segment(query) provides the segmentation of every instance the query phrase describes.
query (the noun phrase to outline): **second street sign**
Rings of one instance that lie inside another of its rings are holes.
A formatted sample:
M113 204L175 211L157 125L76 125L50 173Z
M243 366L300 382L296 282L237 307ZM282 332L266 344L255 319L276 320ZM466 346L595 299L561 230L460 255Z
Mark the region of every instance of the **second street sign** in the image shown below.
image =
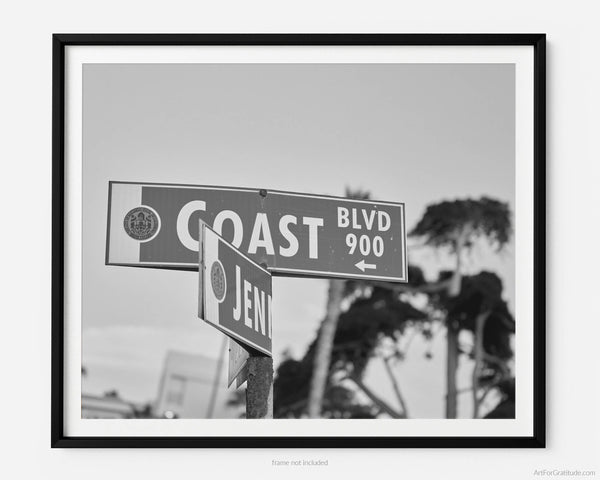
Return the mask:
M250 260L246 256L223 239L205 224L202 230L202 249L200 266L199 317L236 340L271 357L272 345L272 285L270 273Z
M199 220L205 222L241 251L276 274L325 277L360 278L400 282L407 282L406 241L404 204L396 203L240 188L118 182L109 182L106 264L177 269L197 269Z

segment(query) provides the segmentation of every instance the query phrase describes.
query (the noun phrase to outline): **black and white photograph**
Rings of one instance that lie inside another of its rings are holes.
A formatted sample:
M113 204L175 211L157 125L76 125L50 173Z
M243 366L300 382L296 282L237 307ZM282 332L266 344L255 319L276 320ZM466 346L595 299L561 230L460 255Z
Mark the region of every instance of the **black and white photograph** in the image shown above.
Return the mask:
M70 437L322 437L459 437L536 438L540 432L534 375L537 308L534 304L535 221L534 156L534 48L475 46L420 49L410 45L325 47L255 46L245 46L135 47L121 52L118 46L65 47L66 93L65 210L67 291L65 324L65 429Z
M515 66L510 64L302 65L233 64L179 65L91 64L83 68L83 163L82 418L237 418L245 414L247 385L227 389L228 337L197 317L198 271L181 271L181 262L196 262L198 237L198 219L202 219L257 262L278 265L289 258L309 270L330 270L329 255L350 257L349 278L317 279L273 277L270 323L274 374L272 416L278 418L514 418L514 340L516 320L514 313ZM313 210L301 201L275 197L273 214L260 205L260 199L270 200L270 189L373 200L369 203L319 201ZM408 281L388 283L380 249L401 258L406 247L408 260ZM399 228L395 237L381 237L405 219L396 214L377 217L378 200L401 203L406 207L406 241ZM226 190L178 187L176 183L261 188L268 193L249 192L250 200ZM266 301L249 294L247 317L253 322ZM173 268L133 268L142 260L173 263ZM234 272L228 283L233 299L240 298ZM108 265L105 261L108 214L110 224ZM316 249L311 259L309 250L311 223ZM332 234L343 238L330 248ZM237 316L242 336L248 328Z

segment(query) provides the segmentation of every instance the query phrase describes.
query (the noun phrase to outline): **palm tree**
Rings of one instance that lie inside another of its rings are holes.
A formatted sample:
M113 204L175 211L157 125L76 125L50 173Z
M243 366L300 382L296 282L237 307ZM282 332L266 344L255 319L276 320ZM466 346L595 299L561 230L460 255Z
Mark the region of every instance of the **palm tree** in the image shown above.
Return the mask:
M333 342L341 309L341 303L343 299L344 281L339 279L329 280L329 287L326 311L326 315L320 327L317 343L314 361L314 366L309 397L308 412L310 418L319 418L321 414L322 403L328 376Z

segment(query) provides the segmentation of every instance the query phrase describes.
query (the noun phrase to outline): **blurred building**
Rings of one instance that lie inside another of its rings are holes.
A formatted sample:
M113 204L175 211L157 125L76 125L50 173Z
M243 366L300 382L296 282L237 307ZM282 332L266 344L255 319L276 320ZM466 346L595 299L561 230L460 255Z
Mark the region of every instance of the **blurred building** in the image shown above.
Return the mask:
M108 392L102 396L86 394L82 394L81 401L81 417L88 419L100 418L105 419L145 418L150 417L150 411L147 406L139 405L121 399L116 392Z
M165 359L157 396L153 409L155 416L161 418L238 418L240 414L240 406L233 406L227 404L234 390L228 390L226 385L227 371L227 358L224 358L219 373L217 360L198 355L174 351L169 351Z

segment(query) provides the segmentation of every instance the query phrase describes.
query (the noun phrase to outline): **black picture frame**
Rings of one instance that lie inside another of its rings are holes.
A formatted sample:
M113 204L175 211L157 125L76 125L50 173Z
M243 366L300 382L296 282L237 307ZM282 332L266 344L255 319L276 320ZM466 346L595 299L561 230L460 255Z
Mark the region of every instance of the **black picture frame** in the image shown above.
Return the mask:
M210 447L217 448L280 448L284 447L303 448L396 448L400 447L419 448L545 448L546 437L545 348L545 227L546 193L545 188L546 126L546 34L54 34L52 41L52 305L51 391L51 446L61 448L137 448L141 447L166 448ZM278 437L68 437L64 430L64 401L65 265L65 51L68 46L107 46L203 45L252 46L288 46L299 45L322 46L390 45L411 46L531 46L534 52L534 186L534 249L533 387L533 435L526 437L455 436L451 437Z

